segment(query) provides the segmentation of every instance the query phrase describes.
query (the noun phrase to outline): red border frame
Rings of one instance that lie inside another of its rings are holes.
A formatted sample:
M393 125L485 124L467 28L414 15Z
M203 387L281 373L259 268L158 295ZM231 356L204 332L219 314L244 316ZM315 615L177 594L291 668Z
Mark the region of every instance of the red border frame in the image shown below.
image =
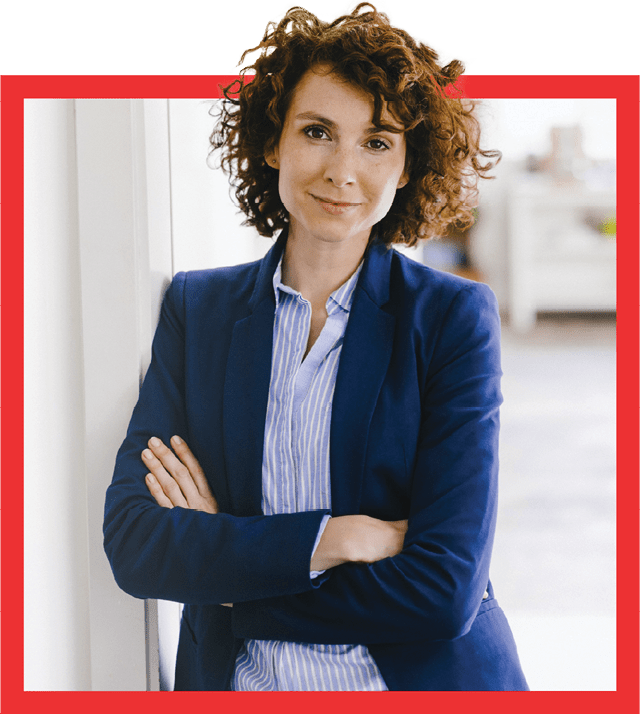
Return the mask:
M496 98L615 98L617 103L618 363L618 497L617 691L611 692L545 692L521 693L487 692L400 692L369 698L367 712L414 705L433 708L464 709L491 708L492 712L538 713L542 706L547 714L576 706L588 711L638 712L638 515L638 348L638 298L639 94L638 76L469 76L460 81L467 97ZM2 342L7 348L3 353L1 377L5 409L1 425L3 444L21 444L23 439L23 171L23 99L28 98L184 98L219 96L219 84L231 83L233 76L3 76L2 81L2 183L4 190L4 210L2 214ZM23 692L23 496L21 479L6 478L3 487L11 509L2 523L2 566L4 610L12 615L3 621L1 644L4 712L38 712L57 707L69 712L82 711L106 712L120 706L159 714L179 707L212 706L211 697L219 698L216 705L247 712L265 708L265 700L255 701L260 694L185 692L166 697L164 693L128 692ZM281 693L268 702L282 710L322 712L329 706L352 706L349 693L322 693L311 697L302 693ZM3 450L1 465L6 477L23 472L23 456L19 447Z

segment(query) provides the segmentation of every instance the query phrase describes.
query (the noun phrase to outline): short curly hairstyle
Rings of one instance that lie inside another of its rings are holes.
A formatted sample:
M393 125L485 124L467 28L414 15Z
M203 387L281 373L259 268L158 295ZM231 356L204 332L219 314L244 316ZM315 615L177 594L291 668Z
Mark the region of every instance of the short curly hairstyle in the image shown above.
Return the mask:
M418 239L444 235L451 224L463 229L473 222L478 177L486 178L501 156L499 152L479 149L480 129L473 112L475 103L463 97L453 84L465 68L457 59L441 68L436 52L390 24L387 16L368 3L360 3L353 12L327 24L299 6L290 9L278 24L270 23L260 44L242 54L241 64L249 53L261 52L255 63L242 69L240 79L226 87L218 121L210 139L212 151L220 150L220 164L227 173L238 204L247 217L244 224L254 226L262 236L271 236L288 225L289 218L278 192L278 172L265 163L265 153L277 146L295 87L307 70L318 65L329 65L338 76L371 95L374 107L373 122L379 126L386 106L404 127L407 150L406 167L411 180L397 192L390 210L372 232L380 242L414 245ZM249 82L252 70L256 76Z

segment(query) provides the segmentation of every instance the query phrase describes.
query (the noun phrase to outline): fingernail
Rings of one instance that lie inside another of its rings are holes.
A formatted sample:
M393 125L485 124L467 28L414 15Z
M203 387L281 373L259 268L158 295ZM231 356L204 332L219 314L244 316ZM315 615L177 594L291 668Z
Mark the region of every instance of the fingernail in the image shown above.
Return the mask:
M153 483L155 482L153 475L149 474L147 474L146 479L148 482Z
M153 454L149 449L145 449L142 453L143 457L147 459L149 459L153 458Z
M156 437L152 437L150 440L150 442L151 446L155 447L159 447L161 444L160 440Z
M178 444L178 445L183 443L181 438L179 436L175 435L172 437L172 441L176 444Z

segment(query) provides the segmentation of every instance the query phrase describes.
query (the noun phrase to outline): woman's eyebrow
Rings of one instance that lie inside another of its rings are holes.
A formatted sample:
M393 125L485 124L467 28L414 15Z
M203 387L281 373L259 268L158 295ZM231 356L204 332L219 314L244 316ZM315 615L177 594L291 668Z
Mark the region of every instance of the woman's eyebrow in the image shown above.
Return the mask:
M324 124L330 128L335 128L338 126L335 122L328 118L313 112L304 112L297 115L295 119L310 120L315 121Z
M402 127L384 124L379 126L373 126L366 131L367 134L372 134L381 132L385 132L395 134L399 134L403 133L404 129Z

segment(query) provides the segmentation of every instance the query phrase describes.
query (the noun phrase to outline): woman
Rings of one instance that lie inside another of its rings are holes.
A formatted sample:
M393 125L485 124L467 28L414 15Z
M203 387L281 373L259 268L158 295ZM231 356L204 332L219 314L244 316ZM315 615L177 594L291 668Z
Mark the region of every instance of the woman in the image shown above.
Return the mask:
M252 83L230 89L213 145L221 150L249 224L278 241L261 262L231 268L178 274L166 293L149 368L106 499L105 545L118 585L134 596L184 601L176 675L176 689L297 690L527 690L508 624L493 595L488 570L495 523L500 380L498 315L494 296L486 286L434 271L401 256L389 246L441 234L449 223L470 220L476 179L487 172L470 106L446 88L462 71L457 61L441 69L434 52L392 26L370 6L362 6L329 26L298 7L264 35Z

